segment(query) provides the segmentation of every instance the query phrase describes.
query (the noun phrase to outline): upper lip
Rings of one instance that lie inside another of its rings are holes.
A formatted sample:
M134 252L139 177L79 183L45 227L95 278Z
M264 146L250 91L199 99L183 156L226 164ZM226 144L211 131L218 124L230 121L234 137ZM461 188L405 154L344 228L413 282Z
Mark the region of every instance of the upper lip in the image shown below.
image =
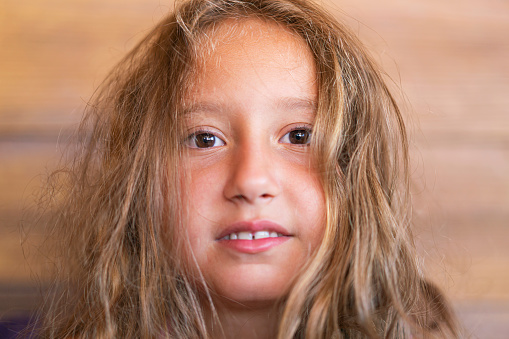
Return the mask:
M254 220L252 221L241 221L233 223L223 230L221 232L217 238L217 240L221 239L228 235L232 233L245 232L252 232L263 231L276 232L281 234L284 236L291 236L290 232L282 226L274 222L267 220Z

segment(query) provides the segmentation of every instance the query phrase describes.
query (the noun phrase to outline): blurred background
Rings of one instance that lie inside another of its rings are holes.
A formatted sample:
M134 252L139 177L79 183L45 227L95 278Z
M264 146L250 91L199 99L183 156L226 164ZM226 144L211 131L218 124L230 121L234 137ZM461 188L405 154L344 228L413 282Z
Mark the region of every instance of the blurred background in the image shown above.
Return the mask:
M406 117L411 137L415 233L426 271L449 295L470 338L509 338L509 2L502 0L384 0L322 0L323 5L357 32L392 79ZM86 102L111 67L173 6L171 0L45 0L0 0L0 320L28 312L35 307L49 278L45 271L49 262L44 252L39 250L44 234L32 221L38 210L35 197L45 175L55 167L69 135L77 125Z

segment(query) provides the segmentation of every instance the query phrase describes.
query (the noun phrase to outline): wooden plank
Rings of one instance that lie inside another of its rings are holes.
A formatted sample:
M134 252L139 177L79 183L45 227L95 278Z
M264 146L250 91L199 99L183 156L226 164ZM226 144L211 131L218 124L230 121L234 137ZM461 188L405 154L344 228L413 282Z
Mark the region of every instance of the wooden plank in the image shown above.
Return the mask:
M412 149L416 231L427 270L448 292L473 336L495 338L509 333L509 248L505 243L509 236L509 70L509 3L497 0L425 0L405 1L345 0L340 1L324 0L330 11L342 17L361 37L406 96L401 100L412 136ZM0 4L0 168L0 284L0 292L9 284L31 284L30 270L38 274L43 271L44 262L37 262L29 269L26 265L17 227L23 217L22 210L39 184L39 174L54 166L59 157L56 146L59 134L69 132L78 121L86 101L109 69L172 5L171 1L122 0L28 1L3 0ZM44 236L36 231L31 252Z

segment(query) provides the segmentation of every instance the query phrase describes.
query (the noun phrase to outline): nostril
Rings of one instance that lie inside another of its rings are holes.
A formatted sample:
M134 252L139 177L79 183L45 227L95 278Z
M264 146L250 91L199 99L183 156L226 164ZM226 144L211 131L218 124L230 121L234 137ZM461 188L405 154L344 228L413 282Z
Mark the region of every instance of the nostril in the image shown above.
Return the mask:
M263 194L259 197L264 198L270 198L273 197L269 194Z

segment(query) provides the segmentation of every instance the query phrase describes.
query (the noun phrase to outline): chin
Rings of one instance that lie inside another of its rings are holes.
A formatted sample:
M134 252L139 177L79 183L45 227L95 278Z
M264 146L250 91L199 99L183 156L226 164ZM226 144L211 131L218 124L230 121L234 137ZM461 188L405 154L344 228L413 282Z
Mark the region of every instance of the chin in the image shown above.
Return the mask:
M232 276L226 275L220 281L216 281L213 287L213 295L222 301L230 301L237 305L239 304L250 307L258 307L264 305L270 306L287 295L291 287L292 281L291 277L284 274L279 274L276 272L265 272L265 270L259 270L262 272L255 272L252 271L245 274L236 274Z

